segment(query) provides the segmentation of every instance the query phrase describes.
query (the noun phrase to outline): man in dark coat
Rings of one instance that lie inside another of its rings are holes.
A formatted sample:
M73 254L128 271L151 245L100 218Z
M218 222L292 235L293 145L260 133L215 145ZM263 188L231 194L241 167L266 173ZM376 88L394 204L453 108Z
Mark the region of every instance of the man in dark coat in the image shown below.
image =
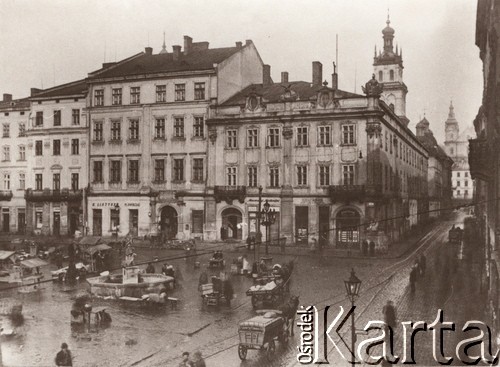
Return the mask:
M415 291L415 284L417 279L417 275L418 269L417 267L413 267L410 273L409 282L410 280L411 293L414 293Z
M70 350L69 351L68 346L66 343L62 343L61 347L61 351L58 352L55 359L56 366L73 366L72 362L72 358Z
M146 273L149 274L154 274L155 272L155 268L153 264L151 263L149 263L146 269Z

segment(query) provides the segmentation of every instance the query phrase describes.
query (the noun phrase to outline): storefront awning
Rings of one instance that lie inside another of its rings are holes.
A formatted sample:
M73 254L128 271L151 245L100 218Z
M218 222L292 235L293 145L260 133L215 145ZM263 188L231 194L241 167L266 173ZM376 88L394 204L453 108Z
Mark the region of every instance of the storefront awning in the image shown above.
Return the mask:
M27 268L34 268L48 265L48 263L40 259L36 258L34 258L30 259L24 260L20 262L21 266L23 266Z
M89 248L85 250L92 255L97 252L100 251L105 251L113 249L109 246L105 244L100 244L98 245L89 247Z
M0 261L6 260L7 259L16 253L13 251L6 251L0 250Z

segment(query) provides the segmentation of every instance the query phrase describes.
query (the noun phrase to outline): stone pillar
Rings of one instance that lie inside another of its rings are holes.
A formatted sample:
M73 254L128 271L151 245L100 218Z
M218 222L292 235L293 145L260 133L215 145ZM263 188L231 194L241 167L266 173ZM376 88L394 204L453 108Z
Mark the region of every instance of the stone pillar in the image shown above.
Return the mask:
M68 234L69 224L69 213L68 202L61 202L60 205L60 234L62 235L66 235Z
M32 234L35 228L34 225L34 204L31 202L27 202L26 205L25 222L26 220L26 229L25 227L26 234Z
M217 131L216 127L211 126L208 130L209 143L208 143L207 166L207 173L205 205L205 213L204 240L209 241L216 241L218 237L217 220L217 208L214 196L214 187L216 183L216 166L217 158L216 153Z
M283 126L283 179L281 195L281 237L285 237L287 239L287 243L291 243L294 239L293 230L294 209L293 204L293 192L292 183L293 176L292 157L293 149L292 145L293 131L291 124L289 122Z
M42 234L45 235L50 235L52 231L52 228L50 227L52 211L51 213L51 206L49 202L44 202L43 205L42 226Z
M382 183L382 176L380 160L381 127L380 123L373 118L369 118L366 125L367 141L367 152L366 165L367 169L366 182L366 191L368 195L368 200L373 200L381 193ZM365 211L365 221L370 221L377 220L376 215L376 210L375 206L366 206Z

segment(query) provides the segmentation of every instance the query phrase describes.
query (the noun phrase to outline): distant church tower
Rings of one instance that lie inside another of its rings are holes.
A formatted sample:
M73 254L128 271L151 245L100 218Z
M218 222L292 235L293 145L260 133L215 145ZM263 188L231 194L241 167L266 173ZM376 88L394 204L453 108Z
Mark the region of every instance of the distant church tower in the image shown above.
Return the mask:
M381 98L386 104L390 106L407 126L410 120L406 117L406 95L408 91L407 87L403 81L403 72L402 49L398 51L398 45L394 52L393 42L395 30L390 25L389 15L386 22L387 26L382 31L384 43L383 52L379 51L377 56L377 50L375 45L374 65L374 72L377 79L383 86L383 90Z
M453 158L459 154L456 147L459 136L459 127L458 122L455 117L454 108L452 102L450 102L449 112L447 120L445 122L445 141L446 153Z

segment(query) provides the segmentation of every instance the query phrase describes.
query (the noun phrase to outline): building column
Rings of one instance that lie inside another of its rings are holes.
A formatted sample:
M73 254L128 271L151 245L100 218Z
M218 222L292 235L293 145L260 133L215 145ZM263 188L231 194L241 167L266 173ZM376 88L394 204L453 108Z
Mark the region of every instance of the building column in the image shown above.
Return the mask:
M42 226L42 234L45 235L49 235L52 233L52 229L50 226L51 222L51 217L52 213L51 210L51 206L49 202L44 202L43 205Z
M25 227L26 234L33 234L34 228L35 228L34 221L35 220L34 213L34 204L30 202L26 202L26 211L25 215L26 229Z
M208 145L207 164L207 172L205 204L205 208L204 213L205 217L204 234L204 240L209 241L216 241L218 236L217 223L217 208L214 196L214 187L216 183L216 165L217 160L216 151L217 131L217 127L209 127L208 132L209 141Z
M281 219L281 236L286 238L287 243L292 243L294 239L293 230L293 219L295 218L294 214L293 199L292 177L293 173L292 160L292 145L293 129L290 123L283 126L283 183L281 193L281 208L280 212L284 215L280 215Z
M61 202L60 205L60 235L68 235L69 225L69 213L68 202Z
M367 121L366 129L367 137L367 155L366 159L367 165L367 175L366 179L368 199L372 200L382 192L382 176L380 158L381 126L379 122L372 118ZM365 220L369 222L376 220L376 208L374 204L370 206L366 206Z

